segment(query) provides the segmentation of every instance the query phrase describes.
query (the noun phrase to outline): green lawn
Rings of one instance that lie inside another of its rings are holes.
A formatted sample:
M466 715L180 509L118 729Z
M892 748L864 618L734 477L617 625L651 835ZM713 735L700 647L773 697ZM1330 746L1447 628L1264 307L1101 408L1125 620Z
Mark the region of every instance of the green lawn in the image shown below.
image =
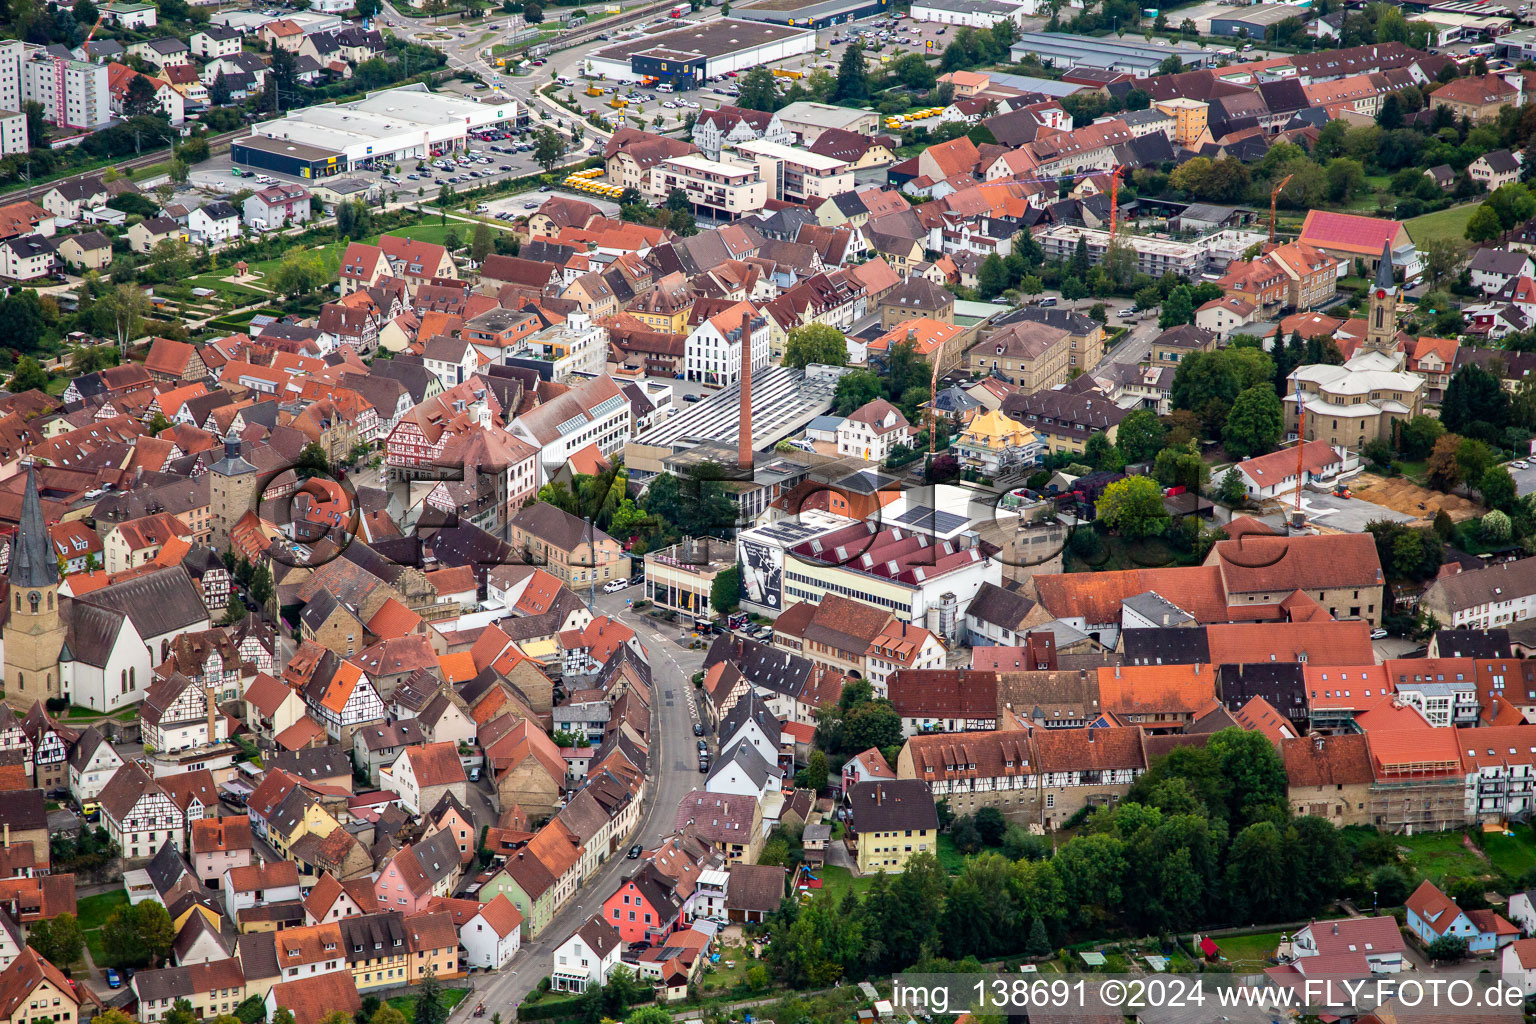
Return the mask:
M873 875L865 875L855 878L847 868L828 865L823 867L820 876L824 885L821 892L827 893L839 905L847 892L851 890L861 896L869 889L873 882ZM812 889L812 898L816 898L820 895Z
M387 999L389 1005L401 1011L405 1016L407 1020L413 1019L417 995L413 994ZM453 988L443 987L441 991L443 1002L446 1009L451 1010L468 995L469 990L465 988Z
M1437 883L1447 876L1462 877L1477 877L1486 875L1490 872L1489 864L1473 850L1463 844L1464 834L1460 831L1393 837L1397 845L1407 851L1404 856L1417 873Z
M1474 202L1409 219L1404 223L1415 245L1423 246L1428 240L1438 238L1462 239L1468 222L1479 205Z
M966 857L958 851L948 833L941 833L938 837L936 852L937 857L941 865L951 875L958 874L962 871Z
M1484 835L1484 850L1494 867L1514 879L1518 879L1536 867L1536 836L1528 825L1516 825L1513 837L1500 833L1490 833Z
M1226 958L1235 968L1258 968L1264 966L1267 958L1274 956L1281 939L1281 932L1268 932L1255 934L1219 937L1214 939L1219 948L1220 955Z
M101 927L114 910L128 905L128 895L123 889L84 898L77 900L77 920L92 959L99 968L104 966L105 955Z
M719 948L720 962L711 965L708 973L704 975L702 987L706 990L728 991L745 982L745 976L748 969L756 963L748 958L745 947L734 945ZM730 960L735 966L729 967L725 964Z
M79 899L77 903L77 921L82 930L98 929L102 926L113 911L120 907L127 906L129 901L126 891L122 890L115 891Z

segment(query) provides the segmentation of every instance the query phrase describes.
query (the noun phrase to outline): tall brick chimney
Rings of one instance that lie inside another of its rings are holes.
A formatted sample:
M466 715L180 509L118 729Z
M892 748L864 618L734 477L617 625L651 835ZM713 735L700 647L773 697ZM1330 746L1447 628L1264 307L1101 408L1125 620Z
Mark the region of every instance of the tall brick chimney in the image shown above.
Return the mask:
M751 401L752 365L751 326L752 310L749 306L743 311L741 329L741 353L740 398L738 432L738 468L750 472L754 467L752 438Z

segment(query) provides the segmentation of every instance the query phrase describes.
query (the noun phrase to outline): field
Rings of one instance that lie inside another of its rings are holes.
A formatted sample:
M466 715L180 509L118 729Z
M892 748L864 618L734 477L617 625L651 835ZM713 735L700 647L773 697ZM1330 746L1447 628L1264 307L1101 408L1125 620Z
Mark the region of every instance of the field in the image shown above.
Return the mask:
M1404 514L1432 520L1437 510L1444 509L1454 522L1480 516L1484 510L1478 505L1459 495L1443 493L1425 488L1404 478L1384 478L1372 473L1363 473L1349 482L1349 486L1354 495L1364 500L1393 509Z
M1512 879L1519 879L1536 867L1536 836L1528 825L1515 825L1513 836L1500 833L1488 833L1484 835L1484 850L1493 865Z
M1404 856L1416 873L1438 883L1446 877L1480 877L1490 873L1490 866L1475 848L1469 847L1461 830L1408 836L1394 837L1395 843L1406 851Z
M386 1001L389 1005L401 1011L405 1016L407 1020L413 1019L417 995L413 994L391 998ZM444 987L440 990L444 1007L450 1011L469 994L468 988L454 988Z
M1264 966L1268 958L1274 956L1281 939L1280 931L1255 934L1219 937L1213 938L1219 948L1220 955L1226 958L1234 967L1242 969L1260 968Z
M861 896L869 889L873 882L874 875L865 875L855 878L848 869L836 866L827 865L822 868L820 877L824 885L821 891L830 895L836 904L840 904L846 893L851 890ZM813 898L819 895L812 889Z
M128 895L123 889L79 899L77 903L77 921L93 960L100 968L105 955L102 940L101 928L114 910L128 905Z
M1447 238L1457 240L1463 239L1467 224L1477 208L1478 203L1469 203L1406 220L1405 225L1415 245L1422 246L1432 239Z

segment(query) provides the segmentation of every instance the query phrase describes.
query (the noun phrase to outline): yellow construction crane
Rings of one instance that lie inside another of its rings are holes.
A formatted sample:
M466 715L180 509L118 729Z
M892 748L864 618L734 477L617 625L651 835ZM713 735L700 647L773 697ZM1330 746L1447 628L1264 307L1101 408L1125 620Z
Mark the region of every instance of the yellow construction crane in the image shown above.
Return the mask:
M1269 241L1274 244L1276 233L1276 209L1278 196L1289 181L1292 179L1293 175L1288 175L1271 190L1271 204L1269 226Z

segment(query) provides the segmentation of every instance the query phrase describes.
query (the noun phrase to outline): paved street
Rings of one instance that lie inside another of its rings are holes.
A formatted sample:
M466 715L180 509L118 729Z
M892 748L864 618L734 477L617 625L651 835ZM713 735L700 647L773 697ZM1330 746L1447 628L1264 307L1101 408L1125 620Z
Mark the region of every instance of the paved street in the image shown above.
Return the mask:
M626 858L624 851L637 841L649 848L672 831L673 815L683 795L703 784L697 772L692 727L698 716L691 676L702 666L704 650L691 651L677 645L678 628L627 608L626 592L610 595L598 594L597 609L634 626L649 653L653 680L654 719L647 801L635 835L621 843L620 851L583 886L540 936L527 940L505 971L475 978L476 993L461 1004L456 1017L466 1017L483 1000L488 1015L499 1011L507 1022L513 1019L516 1006L551 972L553 951L584 921L599 910L601 901L642 862Z

